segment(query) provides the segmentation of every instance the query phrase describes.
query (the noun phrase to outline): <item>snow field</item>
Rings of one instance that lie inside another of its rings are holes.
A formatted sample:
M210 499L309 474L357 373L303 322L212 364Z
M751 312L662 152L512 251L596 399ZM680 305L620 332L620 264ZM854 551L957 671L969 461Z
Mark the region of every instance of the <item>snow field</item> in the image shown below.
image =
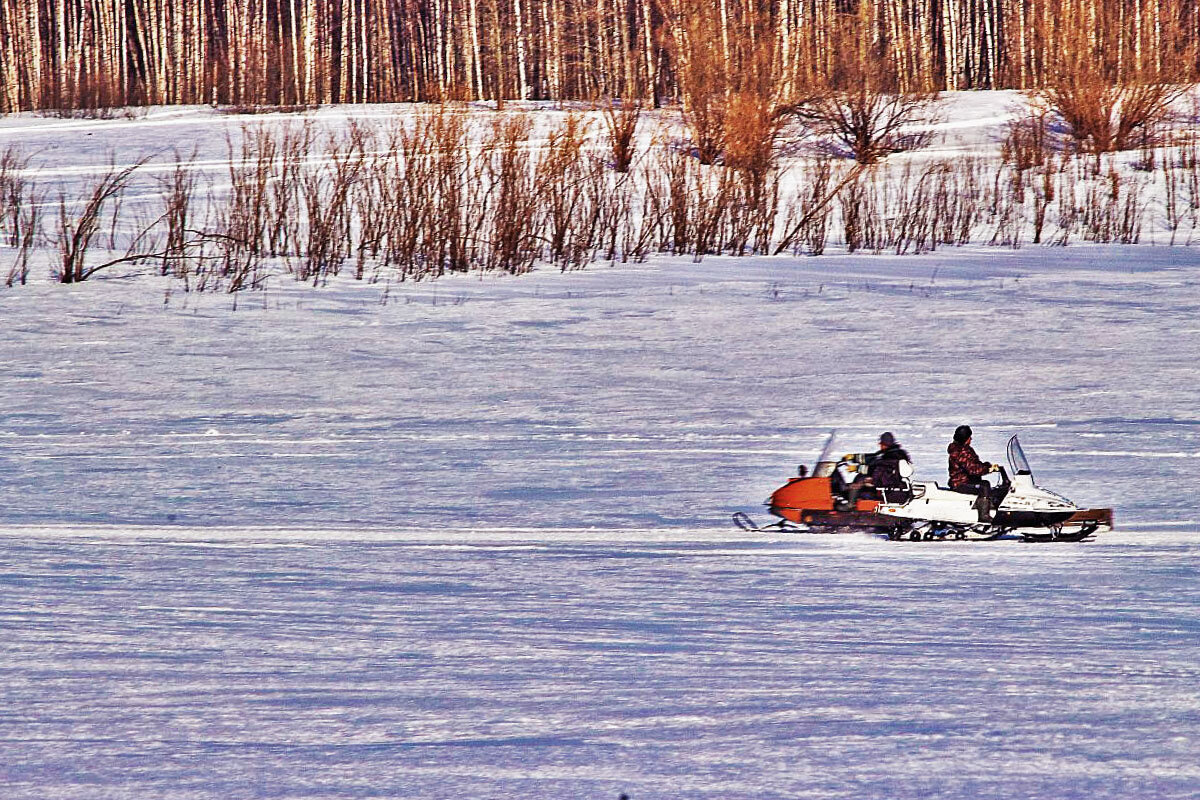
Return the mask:
M67 288L45 284L0 294L2 341L0 584L6 589L0 772L9 798L430 797L788 798L803 797L1190 797L1197 791L1196 548L1200 526L1187 492L1199 453L1195 371L1197 282L1181 248L1076 248L1048 251L965 250L914 258L722 259L393 286L337 283L320 292L291 285L246 297L154 295L143 278ZM869 447L882 428L895 431L924 476L941 478L948 433L970 421L983 457L999 458L1007 434L1020 431L1039 481L1085 504L1115 506L1119 530L1082 545L890 543L867 536L754 536L731 529L730 512L750 511L837 427L842 450Z
M242 296L184 293L174 280L143 276L0 290L0 589L0 784L7 799L476 797L687 798L1186 798L1200 792L1196 568L1200 521L1192 498L1200 452L1198 251L1189 248L1072 246L1067 248L960 248L927 255L672 259L512 278L471 275L418 284L335 280L318 291L283 278ZM999 459L1008 434L1020 433L1038 482L1085 505L1114 507L1118 529L1082 544L888 542L868 536L755 536L731 528L732 511L763 515L760 502L837 429L839 452L866 449L890 429L914 457L918 478L944 479L946 441L966 421L983 459ZM39 168L97 165L113 141L140 154L151 137L220 160L224 138L210 116L185 114L42 130ZM965 125L998 112L990 105L946 123L972 143L989 128ZM8 117L2 133L29 123Z
M229 531L227 536L177 528L168 540L100 529L64 537L52 531L8 532L0 540L7 609L0 756L7 797L608 797L660 798L909 797L1189 798L1200 780L1193 756L1198 733L1195 534L1113 534L1091 544L1061 546L887 543L861 536L759 537L728 533L637 540L582 531L490 540L487 533L379 540Z

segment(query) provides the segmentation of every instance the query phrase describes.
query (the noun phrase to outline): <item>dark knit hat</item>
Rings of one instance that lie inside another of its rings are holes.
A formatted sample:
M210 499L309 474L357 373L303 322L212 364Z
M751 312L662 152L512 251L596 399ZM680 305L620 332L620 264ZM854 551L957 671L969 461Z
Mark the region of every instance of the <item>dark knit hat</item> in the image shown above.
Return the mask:
M972 437L972 429L967 425L961 425L956 428L953 437L954 442L961 444L967 443L965 442Z
M894 447L897 443L894 435L890 432L885 432L880 435L879 440L880 444L889 447Z

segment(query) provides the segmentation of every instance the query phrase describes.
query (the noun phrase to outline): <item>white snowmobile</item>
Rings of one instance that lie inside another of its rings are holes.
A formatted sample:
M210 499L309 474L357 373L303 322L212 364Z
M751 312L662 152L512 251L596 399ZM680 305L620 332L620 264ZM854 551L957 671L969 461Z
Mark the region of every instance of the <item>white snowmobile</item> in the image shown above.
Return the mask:
M941 487L934 482L911 481L912 467L908 462L899 462L905 489L885 491L884 500L876 507L875 514L895 520L887 535L894 539L930 540L947 538L966 539L993 539L1015 531L1028 541L1080 541L1094 533L1102 524L1112 528L1112 509L1082 510L1065 497L1035 485L1028 461L1015 434L1008 442L1007 453L1012 477L1001 467L998 472L999 482L989 492L989 503L985 507L978 496Z

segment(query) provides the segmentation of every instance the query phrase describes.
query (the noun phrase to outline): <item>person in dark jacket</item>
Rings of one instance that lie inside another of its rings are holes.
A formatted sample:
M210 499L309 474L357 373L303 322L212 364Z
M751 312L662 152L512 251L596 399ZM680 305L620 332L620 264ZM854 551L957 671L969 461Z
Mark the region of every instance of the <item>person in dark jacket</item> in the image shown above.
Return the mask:
M981 460L971 445L972 429L967 425L961 425L954 431L953 440L947 447L948 456L949 488L962 493L974 494L979 498L976 505L979 510L980 522L990 521L990 486L984 479L984 475L998 470L998 466Z
M909 455L899 444L891 432L884 432L879 439L879 449L876 453L846 454L843 460L862 473L850 486L846 496L849 505L852 510L856 502L866 491L866 498L879 499L878 489L902 489L904 485L899 470L899 461L911 461Z

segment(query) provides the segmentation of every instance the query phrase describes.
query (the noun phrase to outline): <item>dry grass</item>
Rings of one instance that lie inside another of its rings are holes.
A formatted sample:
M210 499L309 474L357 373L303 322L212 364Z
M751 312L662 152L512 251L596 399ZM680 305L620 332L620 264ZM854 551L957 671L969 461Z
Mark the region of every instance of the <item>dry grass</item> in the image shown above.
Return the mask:
M105 211L110 206L118 203L134 173L144 162L122 168L112 167L93 181L84 201L80 204L69 201L65 195L60 195L59 203L58 226L50 233L60 255L60 265L56 276L59 282L68 284L85 281L102 269L112 266L115 262L90 264L88 256L103 225ZM114 213L110 230L115 229L115 217Z
M59 248L56 278L73 284L115 264L153 263L156 273L181 279L187 289L237 292L283 276L320 285L343 272L361 280L417 280L473 270L522 274L543 263L565 270L582 268L595 260L640 260L655 252L694 256L783 252L821 254L833 244L852 252L919 253L973 242L1014 248L1031 244L1062 245L1079 238L1099 242L1140 242L1148 229L1164 231L1171 242L1191 242L1200 230L1200 133L1186 129L1153 155L1155 170L1133 173L1108 156L1061 151L1048 134L1044 116L1011 126L1002 158L864 165L836 159L780 163L775 145L779 120L762 94L747 90L730 96L738 124L730 121L722 162L706 165L662 129L621 173L591 147L605 135L580 114L567 114L535 130L532 113L517 112L491 115L489 127L474 127L464 108L446 103L378 129L354 126L333 135L310 122L273 128L251 126L229 140L229 188L201 185L191 157L175 154L175 166L157 181L161 203L146 220L147 204L120 204L133 170L112 169L88 185L82 199L61 197L57 225L46 231L19 153L0 154L0 217L4 244L15 253L6 275L10 286L25 281L40 240Z

